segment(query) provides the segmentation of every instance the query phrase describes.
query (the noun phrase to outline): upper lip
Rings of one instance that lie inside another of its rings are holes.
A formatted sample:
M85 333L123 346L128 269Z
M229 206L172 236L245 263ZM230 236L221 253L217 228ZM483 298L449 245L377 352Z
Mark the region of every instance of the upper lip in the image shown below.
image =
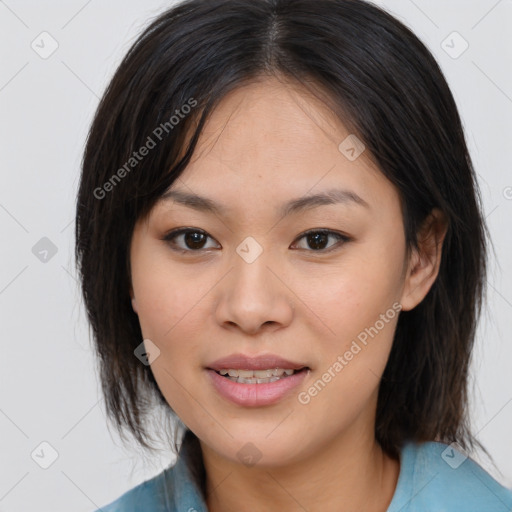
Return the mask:
M303 363L287 360L279 356L272 354L266 354L255 356L251 356L243 354L233 354L210 363L207 367L210 369L217 371L224 369L251 370L260 370L280 368L283 369L292 369L297 370L307 367Z

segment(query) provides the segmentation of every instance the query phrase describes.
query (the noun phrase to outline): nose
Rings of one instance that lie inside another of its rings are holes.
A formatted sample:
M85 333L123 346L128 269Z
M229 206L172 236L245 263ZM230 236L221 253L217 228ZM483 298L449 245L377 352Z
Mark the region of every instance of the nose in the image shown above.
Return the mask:
M265 250L257 259L249 263L237 255L233 259L233 268L221 282L218 291L220 295L217 303L216 314L217 323L225 328L238 329L245 333L254 335L261 331L273 331L289 325L292 320L294 312L293 299L293 293L287 285L280 267L275 260L271 261Z

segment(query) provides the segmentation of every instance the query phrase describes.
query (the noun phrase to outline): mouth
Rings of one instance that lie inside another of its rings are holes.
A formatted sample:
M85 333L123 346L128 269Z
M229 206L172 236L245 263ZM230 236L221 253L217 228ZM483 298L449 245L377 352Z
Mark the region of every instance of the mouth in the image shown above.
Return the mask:
M245 407L256 407L274 404L290 396L294 390L301 385L311 372L311 368L305 364L305 361L292 361L276 354L263 353L256 355L252 355L241 353L235 353L209 363L205 369L213 387L219 395L233 403Z
M285 379L295 374L308 371L310 367L304 367L297 369L287 369L279 368L259 370L226 369L214 370L217 374L233 382L244 384L266 384Z
M274 368L255 370L224 368L215 369L211 368L206 368L210 383L218 394L230 402L243 407L261 407L276 404L286 398L290 398L295 390L302 385L311 372L310 368L305 366L297 368Z

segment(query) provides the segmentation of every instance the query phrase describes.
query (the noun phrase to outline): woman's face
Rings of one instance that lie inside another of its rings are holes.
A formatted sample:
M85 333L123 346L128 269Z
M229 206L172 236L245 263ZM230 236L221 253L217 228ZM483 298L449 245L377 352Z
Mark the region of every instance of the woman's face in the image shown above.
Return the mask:
M215 110L202 135L191 163L170 188L183 194L201 196L218 205L218 211L183 204L176 198L161 199L147 218L136 225L131 246L132 296L147 348L155 359L150 365L160 389L174 411L212 452L235 463L252 461L269 467L299 461L338 440L373 437L378 384L389 356L400 307L408 310L418 302L409 292L406 250L401 209L396 189L371 162L357 142L324 105L300 89L270 80L232 91ZM237 383L211 369L249 369L250 365L242 360L214 365L217 360L233 355L266 356L259 368L307 368L270 383ZM307 201L312 195L329 193L337 201ZM186 227L191 231L164 241L169 231ZM303 202L285 212L285 204L298 200ZM272 361L273 356L283 358L291 363Z

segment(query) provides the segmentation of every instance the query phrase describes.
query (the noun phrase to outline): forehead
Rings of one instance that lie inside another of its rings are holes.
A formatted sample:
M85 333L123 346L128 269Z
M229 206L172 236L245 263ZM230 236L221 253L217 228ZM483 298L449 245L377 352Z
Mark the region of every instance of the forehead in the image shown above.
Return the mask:
M294 82L284 83L273 77L242 86L227 94L219 103L211 115L201 135L196 156L207 153L220 157L222 151L239 160L251 162L255 156L259 159L272 156L274 160L271 166L292 161L300 161L305 156L312 158L319 158L321 153L338 146L339 142L349 135L348 130L327 105L303 86Z
M237 88L226 95L212 112L204 127L190 162L171 188L203 196L220 198L228 202L235 201L247 209L251 203L263 207L262 201L283 204L285 200L336 188L351 191L370 204L397 199L397 192L364 150L359 157L349 159L344 151L354 136L325 103L299 84L283 82L270 78Z

